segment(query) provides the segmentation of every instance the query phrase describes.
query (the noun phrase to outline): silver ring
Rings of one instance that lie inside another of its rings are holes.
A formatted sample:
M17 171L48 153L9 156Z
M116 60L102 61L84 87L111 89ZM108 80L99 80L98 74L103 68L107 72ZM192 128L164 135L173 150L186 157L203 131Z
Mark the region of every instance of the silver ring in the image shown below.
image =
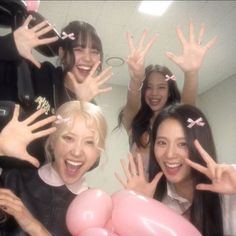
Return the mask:
M138 173L131 173L132 176L138 176Z

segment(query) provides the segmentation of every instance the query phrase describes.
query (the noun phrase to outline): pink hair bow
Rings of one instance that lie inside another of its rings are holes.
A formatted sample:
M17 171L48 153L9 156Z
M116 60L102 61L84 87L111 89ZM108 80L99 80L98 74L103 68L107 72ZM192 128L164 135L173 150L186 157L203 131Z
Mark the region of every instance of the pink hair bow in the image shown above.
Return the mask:
M195 125L202 126L206 125L205 124L203 121L202 117L201 117L196 120L195 121L190 118L189 117L187 121L189 122L189 125L186 127L191 128Z
M69 120L70 122L70 120L69 116L68 118L63 118L59 115L56 116L56 121L55 122L56 124L67 123Z
M61 37L63 40L67 38L70 38L71 40L75 40L75 38L74 33L71 33L67 34L66 32L62 32L62 35L64 36Z
M175 75L169 76L170 75L165 75L165 79L166 81L171 80L176 81L176 79Z

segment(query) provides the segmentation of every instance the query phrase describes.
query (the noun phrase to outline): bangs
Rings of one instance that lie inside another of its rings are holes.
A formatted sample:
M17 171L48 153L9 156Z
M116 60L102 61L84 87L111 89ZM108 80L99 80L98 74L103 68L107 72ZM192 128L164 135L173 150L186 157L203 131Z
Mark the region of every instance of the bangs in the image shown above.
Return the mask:
M86 48L87 46L93 49L95 49L99 51L100 52L102 52L102 49L101 42L97 35L91 32L80 32L77 37L77 41L73 42L75 43L74 47L78 47L78 46L82 48Z

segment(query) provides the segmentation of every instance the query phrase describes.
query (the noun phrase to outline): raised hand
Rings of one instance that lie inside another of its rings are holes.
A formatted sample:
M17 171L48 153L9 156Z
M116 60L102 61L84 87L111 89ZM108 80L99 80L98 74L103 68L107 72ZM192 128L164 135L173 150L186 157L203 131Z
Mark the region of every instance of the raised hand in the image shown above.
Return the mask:
M47 236L51 235L38 220L34 218L27 208L25 206L21 199L16 196L11 190L5 189L0 189L0 208L9 215L13 216L19 225L22 229L23 230L30 235L35 236Z
M166 55L169 59L179 66L182 71L185 72L194 72L199 70L202 64L206 54L209 49L215 44L217 37L212 38L211 40L204 45L203 46L202 41L205 32L205 28L204 25L202 25L199 33L197 39L194 32L194 27L192 21L190 21L189 24L189 39L187 40L184 36L183 32L182 31L178 26L176 29L177 35L180 42L182 46L183 51L182 55L178 56L170 52L167 52Z
M205 151L197 140L195 140L194 143L198 151L203 159L206 163L206 167L192 161L188 159L185 160L188 165L207 176L212 182L211 184L206 184L202 183L197 185L196 188L199 190L211 191L214 192L226 194L236 194L236 169L229 165L223 164L217 164L206 151Z
M127 179L125 182L116 172L115 175L118 181L122 184L125 189L132 190L148 197L153 197L157 185L160 179L163 174L162 172L159 172L150 183L146 180L144 172L143 164L141 159L141 155L137 154L137 167L134 161L134 159L131 153L130 152L128 156L129 162L129 168L128 166L124 160L121 160L121 165Z
M32 156L27 152L27 147L30 142L37 139L48 135L55 131L56 127L49 128L42 130L34 132L36 130L46 125L51 123L56 120L56 116L51 116L42 120L33 123L37 118L45 112L44 110L40 109L23 121L18 121L19 113L19 105L16 105L14 111L13 116L10 122L3 129L0 134L0 155L8 156L13 157L30 162L32 164L37 167L39 166L38 160Z
M70 72L68 72L68 76L65 81L65 87L75 94L77 99L81 101L88 101L88 102L94 99L98 94L105 93L112 90L112 88L110 87L102 87L112 76L113 75L112 71L112 67L109 67L105 69L98 75L96 75L96 73L97 69L100 64L100 62L99 62L94 65L86 79L81 83L78 82L74 74Z
M129 33L127 33L127 37L129 49L130 53L127 60L129 72L131 79L135 81L138 84L142 83L145 77L145 65L144 63L145 57L148 52L156 40L158 35L154 35L149 41L146 45L144 45L144 41L147 35L147 31L145 30L144 30L139 41L137 48L135 48L132 35Z
M58 37L53 37L42 39L40 39L40 36L42 36L48 32L53 29L53 26L49 24L46 20L36 25L30 29L28 27L29 23L34 18L30 15L31 16L28 16L23 25L14 31L14 38L17 49L20 55L25 58L29 60L39 68L41 67L40 63L36 60L32 54L32 49L38 46L51 43L56 41L57 39L58 41Z

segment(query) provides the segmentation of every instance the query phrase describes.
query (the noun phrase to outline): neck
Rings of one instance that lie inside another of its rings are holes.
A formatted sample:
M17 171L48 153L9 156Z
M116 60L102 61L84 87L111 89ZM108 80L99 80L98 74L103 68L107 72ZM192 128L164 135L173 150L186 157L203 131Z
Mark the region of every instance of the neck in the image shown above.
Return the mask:
M174 183L177 194L186 199L190 201L191 203L193 199L193 182L190 178L189 180L187 180L183 182L176 184L175 185Z

